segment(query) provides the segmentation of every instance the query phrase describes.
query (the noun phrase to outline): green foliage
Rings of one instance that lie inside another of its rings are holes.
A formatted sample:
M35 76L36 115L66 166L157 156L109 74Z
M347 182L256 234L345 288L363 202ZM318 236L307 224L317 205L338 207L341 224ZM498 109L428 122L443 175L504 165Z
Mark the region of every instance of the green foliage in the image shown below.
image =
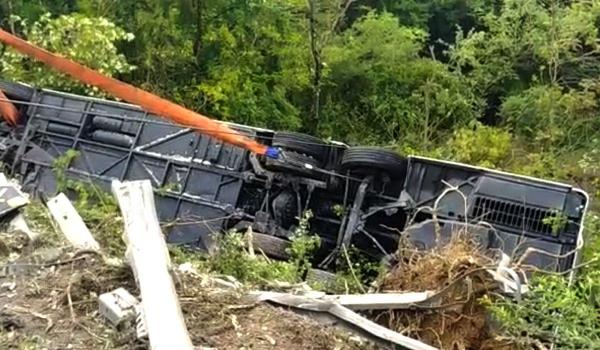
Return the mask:
M345 294L362 293L367 290L369 285L382 275L383 268L379 261L374 260L353 246L347 250L347 259L343 253L338 257L336 267L336 275L335 284L330 292Z
M476 123L471 126L455 130L453 136L449 141L446 150L449 154L449 157L461 162L492 168L502 167L508 161L512 147L512 135L507 131L503 129L487 126L480 123Z
M30 25L24 20L16 19L23 28L23 32L27 40L44 48L80 62L109 76L130 72L134 67L129 64L124 56L118 53L116 43L133 40L133 35L123 30L104 18L89 18L80 14L63 15L57 18L52 18L50 14L46 14ZM37 86L53 88L69 91L87 93L93 95L102 95L97 88L89 87L84 87L62 74L52 71L41 63L35 62L11 49L7 49L0 58L0 66L3 77L13 80L29 82Z
M501 297L493 301L488 298L483 301L495 317L500 323L504 333L521 341L523 346L530 348L533 344L533 340L538 340L547 345L553 344L556 349L595 349L600 347L600 322L597 311L600 304L600 276L597 271L582 277L571 287L565 277L551 276L539 277L531 283L530 290L522 302L518 302L511 298Z
M76 181L69 184L69 190L73 192L75 200L74 204L75 208L89 228L95 238L106 253L113 256L122 257L125 252L125 245L122 239L124 231L124 226L116 200L110 193L99 188L91 182Z
M589 211L585 218L584 235L584 239L585 245L583 251L585 260L589 261L599 254L597 253L600 252L600 215L597 213L599 212Z
M568 216L567 216L561 212L554 211L552 214L547 216L542 219L542 223L551 227L552 233L556 235L562 231L568 222Z
M560 166L559 161L556 155L549 152L542 152L538 153L530 153L524 156L522 160L510 169L516 173L536 177L551 179L557 179L560 172Z
M62 156L58 157L54 160L52 169L56 179L57 189L58 192L66 191L69 185L69 180L67 176L67 169L71 164L80 154L77 150L73 149L68 149Z
M306 211L301 219L300 217L298 228L297 227L291 240L292 242L290 246L286 251L290 257L290 262L295 266L298 276L303 277L311 266L313 253L317 251L321 244L319 236L311 234L309 230L309 221L313 216L311 211Z
M370 13L357 21L325 50L326 78L324 89L323 133L332 137L383 143L392 142L406 142L410 144L428 145L436 140L444 130L470 122L477 116L479 102L462 82L459 76L448 70L445 65L432 59L419 57L427 36L424 31L414 28L400 26L392 15Z
M236 232L226 232L217 238L218 249L214 257L210 260L212 270L218 273L232 276L242 282L253 284L263 284L271 281L275 281L295 283L299 281L299 276L297 272L296 266L288 262L274 261L269 260L262 256L257 255L253 256L248 253L247 248L247 243L244 236Z
M302 281L311 264L312 256L320 244L319 236L310 235L308 223L312 214L307 211L300 220L299 225L292 238L291 246L286 250L290 257L289 261L275 261L258 254L253 255L248 252L249 237L236 232L227 232L217 237L217 252L208 260L211 270L223 274L232 276L243 282L254 284L263 284L270 281L296 283Z
M298 1L281 0L266 2L253 0L246 2L227 1L209 10L223 14L209 24L203 36L203 56L212 58L215 62L207 67L205 79L197 86L205 99L206 107L213 114L227 120L234 120L255 125L286 129L297 129L302 126L301 111L297 105L309 83L309 59L303 19L294 14L303 10L304 5L297 5Z
M566 2L555 0L544 2L533 0L504 0L499 13L489 12L484 16L485 30L459 31L455 42L448 51L452 63L458 69L465 72L477 90L482 94L510 92L538 79L551 83L556 83L560 80L561 69L566 65L583 61L583 57L597 51L597 34L596 21L600 13L600 1L584 1Z
M142 87L190 107L203 107L199 93L198 84L202 78L198 71L194 49L194 41L189 28L179 25L179 19L183 11L176 6L166 6L160 1L142 1L128 6L118 5L119 11L114 15L115 21L135 35L136 39L129 45L123 48L123 52L129 57L131 62L136 66L135 70L129 74L129 78L136 82Z
M551 150L556 148L581 146L591 139L600 125L600 121L597 117L597 98L595 94L589 91L563 90L557 85L538 85L530 88L521 93L510 97L502 104L501 115L512 128L532 142L537 143L542 149Z

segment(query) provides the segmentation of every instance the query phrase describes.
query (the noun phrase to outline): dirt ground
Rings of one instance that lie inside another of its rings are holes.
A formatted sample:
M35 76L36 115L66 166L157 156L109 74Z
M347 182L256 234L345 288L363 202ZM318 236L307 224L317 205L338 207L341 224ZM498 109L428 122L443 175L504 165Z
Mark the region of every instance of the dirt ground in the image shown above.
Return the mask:
M139 294L132 274L127 266L110 267L99 255L87 253L74 255L72 251L59 249L55 247L32 247L24 244L25 240L11 234L0 234L0 349L47 349L51 350L76 349L147 349L149 344L136 339L134 328L128 327L118 330L107 325L98 312L98 295L123 286L134 295ZM325 326L296 313L266 304L247 305L239 292L208 286L205 279L197 275L186 274L176 277L181 306L194 345L201 349L211 348L222 349L371 349L372 347L356 337L332 327ZM7 268L9 258L14 263Z

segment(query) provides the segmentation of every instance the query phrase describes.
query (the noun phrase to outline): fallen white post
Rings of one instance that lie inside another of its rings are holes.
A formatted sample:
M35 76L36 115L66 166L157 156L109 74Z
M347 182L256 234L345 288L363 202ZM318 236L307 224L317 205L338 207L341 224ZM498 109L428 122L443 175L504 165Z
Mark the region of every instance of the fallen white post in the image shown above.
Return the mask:
M64 193L61 193L47 201L46 205L50 213L67 239L76 249L87 250L93 250L97 251L101 248L70 201Z
M23 215L19 213L10 221L9 226L10 230L15 231L21 232L28 237L30 241L36 241L39 236L39 233L31 230L28 225Z
M179 304L175 288L169 272L170 261L166 244L156 214L153 189L149 180L124 182L113 181L112 190L119 203L125 226L124 240L127 244L126 256L134 272L141 294L143 312L151 349L156 350L192 350L193 346L188 333Z
M384 340L411 350L436 350L436 348L412 338L403 335L380 325L333 301L316 299L308 297L283 293L273 292L260 292L251 294L254 301L268 301L282 305L293 307L306 310L321 312L326 312L359 328L380 339Z
M323 300L333 301L352 310L383 310L404 309L412 307L412 306L436 303L433 301L426 303L435 293L431 291L426 291L423 292L389 293L355 294L335 295L327 295L322 297Z

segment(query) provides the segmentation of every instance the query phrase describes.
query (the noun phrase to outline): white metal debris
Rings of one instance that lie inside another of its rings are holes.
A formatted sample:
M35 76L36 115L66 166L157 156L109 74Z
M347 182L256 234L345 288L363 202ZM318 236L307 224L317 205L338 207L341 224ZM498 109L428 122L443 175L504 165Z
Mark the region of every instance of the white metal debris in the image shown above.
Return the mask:
M99 296L99 313L105 318L114 326L118 326L127 320L136 317L136 306L140 302L124 288L119 288L117 289Z

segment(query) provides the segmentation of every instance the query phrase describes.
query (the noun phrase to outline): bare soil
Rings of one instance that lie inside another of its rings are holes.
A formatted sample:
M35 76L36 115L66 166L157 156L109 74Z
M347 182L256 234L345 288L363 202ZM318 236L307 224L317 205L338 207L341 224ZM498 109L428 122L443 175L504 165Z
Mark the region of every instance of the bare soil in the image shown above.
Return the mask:
M0 241L5 249L0 254L0 313L0 349L147 349L148 343L137 340L133 327L124 327L118 330L107 325L98 312L97 295L123 286L134 295L139 294L129 267L109 267L100 256L93 254L75 254L67 250L51 263L36 261L36 252L44 251L47 247L33 248L7 234L0 234ZM238 292L210 287L202 276L186 274L176 277L180 302L193 343L200 348L237 349L368 349L372 347L338 329L320 324L304 316L266 304L246 305ZM6 263L11 253L13 258L19 253L18 261L20 268L7 274ZM56 253L56 249L51 248L49 253Z

